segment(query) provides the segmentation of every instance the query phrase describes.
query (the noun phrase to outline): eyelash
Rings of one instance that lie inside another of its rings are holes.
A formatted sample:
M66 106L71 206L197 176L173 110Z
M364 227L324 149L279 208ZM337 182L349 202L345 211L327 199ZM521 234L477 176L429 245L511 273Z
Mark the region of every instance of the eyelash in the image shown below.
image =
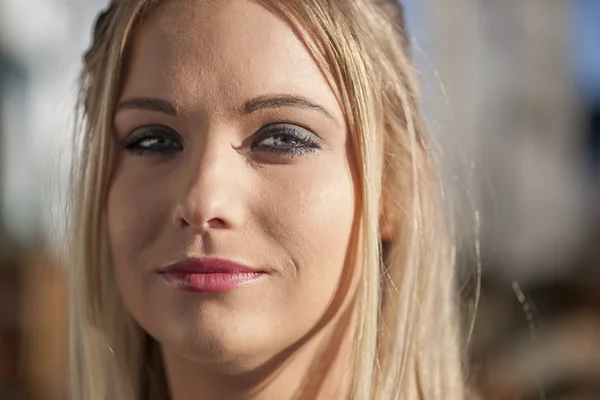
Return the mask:
M312 153L322 148L320 141L311 133L305 129L300 127L288 124L272 124L264 127L256 133L256 137L250 146L250 150L256 150L291 158ZM121 144L130 154L137 156L147 156L152 157L165 156L169 156L183 150L182 140L180 136L172 130L163 126L149 126L133 131ZM264 145L259 144L268 139L274 139L280 137L297 141L290 146ZM154 144L142 143L145 141L154 141ZM156 145L156 140L162 141L160 144ZM165 145L165 141L171 144Z

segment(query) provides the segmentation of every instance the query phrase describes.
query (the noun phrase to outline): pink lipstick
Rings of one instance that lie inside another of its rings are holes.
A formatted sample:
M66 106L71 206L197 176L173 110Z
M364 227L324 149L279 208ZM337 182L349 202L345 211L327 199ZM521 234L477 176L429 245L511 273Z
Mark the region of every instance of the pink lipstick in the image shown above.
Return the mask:
M165 266L159 270L159 274L170 284L181 290L190 292L201 293L222 293L231 291L254 282L267 272L255 269L244 265L227 260L214 258L200 258L198 259L187 259Z

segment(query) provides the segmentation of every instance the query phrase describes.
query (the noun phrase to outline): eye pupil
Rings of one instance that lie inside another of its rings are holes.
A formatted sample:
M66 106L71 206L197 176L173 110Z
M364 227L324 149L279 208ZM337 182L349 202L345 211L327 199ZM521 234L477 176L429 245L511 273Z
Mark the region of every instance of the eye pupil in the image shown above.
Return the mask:
M169 144L169 140L165 138L149 138L151 139L147 139L145 142L146 147L149 147L157 145L159 146L163 146Z
M298 139L288 135L276 135L274 138L277 145L297 146L299 144L299 140Z

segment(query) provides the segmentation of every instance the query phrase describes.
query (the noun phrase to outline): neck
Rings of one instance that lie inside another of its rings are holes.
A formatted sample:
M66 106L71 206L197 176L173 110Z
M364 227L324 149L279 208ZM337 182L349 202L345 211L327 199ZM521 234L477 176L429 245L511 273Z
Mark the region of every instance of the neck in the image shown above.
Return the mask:
M163 349L163 357L172 400L270 400L274 399L289 400L327 400L348 398L352 377L354 328L356 323L355 312L351 307L307 340L291 349L284 352L255 368L237 370L234 374L230 368L225 369L218 365L204 365Z

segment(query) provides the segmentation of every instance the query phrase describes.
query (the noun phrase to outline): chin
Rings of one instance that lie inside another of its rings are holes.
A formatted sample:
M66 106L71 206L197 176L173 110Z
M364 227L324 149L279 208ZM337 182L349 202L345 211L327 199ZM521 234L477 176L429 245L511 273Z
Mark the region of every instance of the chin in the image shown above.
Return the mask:
M276 357L278 351L270 343L260 342L246 343L243 337L234 338L232 334L226 337L211 334L182 339L174 338L174 343L166 342L160 344L164 350L173 349L176 354L201 366L208 367L212 372L225 375L241 375L256 371Z
M150 287L144 290L126 292L126 306L142 328L160 344L163 352L190 360L228 374L240 374L256 370L272 360L276 360L299 343L313 330L321 314L321 308L308 305L304 310L316 310L311 313L294 308L295 301L283 302L284 296L267 285L251 285L229 293L213 294L199 294L176 291L161 285Z
M154 331L152 335L160 344L164 351L168 351L202 364L211 366L224 373L241 373L257 368L274 356L279 350L281 338L272 337L277 325L260 319L253 315L232 310L214 309L199 306L200 310L184 312L177 314L171 314L160 319L156 318L152 327L146 331Z

